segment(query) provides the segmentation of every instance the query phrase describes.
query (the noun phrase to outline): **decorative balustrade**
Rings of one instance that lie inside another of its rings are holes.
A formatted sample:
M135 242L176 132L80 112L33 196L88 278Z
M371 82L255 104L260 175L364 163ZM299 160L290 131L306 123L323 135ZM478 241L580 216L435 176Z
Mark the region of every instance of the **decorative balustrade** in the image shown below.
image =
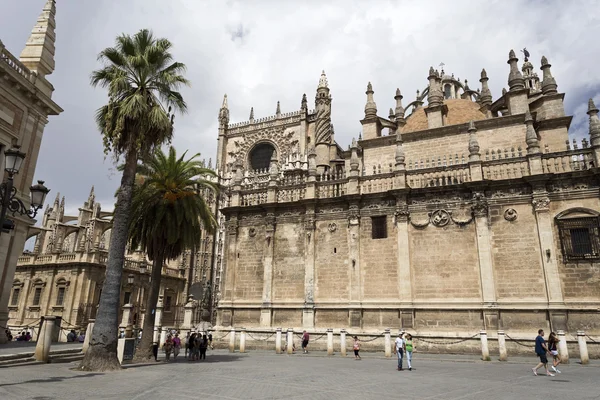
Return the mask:
M524 157L516 157L518 158L498 159L491 161L486 161L482 162L482 174L484 179L493 180L498 180L519 178L530 175L528 160Z
M594 166L592 150L589 148L577 149L575 143L575 149L566 151L565 152L544 154L542 157L542 165L544 173L561 173L586 170Z
M504 150L500 149L487 149L483 157L482 156L482 161L489 161L507 159L515 158L519 157L523 157L524 153L522 147L518 146L517 148L511 147L510 149L506 148Z
M75 261L77 258L77 254L75 253L61 253L60 255L59 253L58 260L59 262L70 261Z
M408 186L412 188L420 188L444 186L455 185L471 181L470 173L468 165L454 165L441 169L437 168L427 170L407 171L406 181Z
M304 184L288 187L283 187L277 190L277 202L283 203L284 202L292 202L304 199L305 197L306 188Z
M0 61L6 63L10 68L14 70L26 79L30 80L32 74L30 70L26 67L5 48L0 48Z
M342 180L326 180L317 182L316 187L316 198L330 198L344 196L347 192L347 179Z
M463 154L451 154L447 155L435 157L431 157L418 160L408 160L406 164L408 170L426 169L440 167L446 167L466 164L468 158Z
M374 175L360 178L359 189L359 193L363 194L381 192L383 192L394 189L394 173L387 173L389 174L378 175Z
M266 189L261 191L242 192L240 198L240 206L252 206L267 203L267 193Z

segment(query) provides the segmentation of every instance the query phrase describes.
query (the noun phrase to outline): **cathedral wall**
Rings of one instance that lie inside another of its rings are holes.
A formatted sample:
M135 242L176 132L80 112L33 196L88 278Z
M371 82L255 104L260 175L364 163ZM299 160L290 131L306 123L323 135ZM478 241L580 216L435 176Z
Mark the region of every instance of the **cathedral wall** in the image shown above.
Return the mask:
M235 267L235 277L234 300L243 300L254 301L262 299L264 266L263 268L263 248L265 239L265 229L263 225L257 225L254 227L240 226L237 238L237 253L238 257ZM250 236L250 229L255 229L255 236ZM231 285L230 281L225 283L227 286Z
M315 240L316 247L315 254L315 302L332 301L340 302L349 300L349 281L348 252L347 219L336 220L316 221ZM336 229L332 232L330 229L330 224L336 224Z
M503 151L508 148L509 153L513 147L515 151L515 155L518 155L518 147L522 147L522 156L526 155L526 150L527 146L525 141L526 133L526 124L519 124L500 128L477 131L477 138L480 148L480 152L482 160L485 161L486 150L493 150L497 151L499 149ZM465 145L468 154L468 138ZM508 156L512 158L512 154Z
M544 274L541 263L541 255L535 215L530 204L521 204L506 206L497 206L490 209L491 223L491 236L495 284L498 301L515 299L522 300L528 299L542 301L546 300L546 292ZM519 217L513 221L508 221L503 217L506 209L514 209Z
M276 227L274 239L273 280L273 300L278 301L292 300L299 301L304 301L304 283L305 269L304 226L300 223L278 223Z
M453 300L481 300L481 293L478 254L476 240L475 225L471 224L461 227L452 223L450 223L444 227L440 228L432 226L421 228L409 227L409 234L411 265L413 281L412 285L415 300L427 301L436 299ZM416 222L422 220L424 216L414 216Z
M433 159L437 160L439 156L443 160L444 156L450 156L455 157L456 153L461 159L464 154L464 161L468 162L468 134L466 132L454 135L448 135L440 137L426 138L421 138L417 141L405 141L403 147L405 151L407 168L410 162L416 162L422 160ZM396 146L390 146L393 152Z
M561 128L550 129L538 132L541 136L540 144L540 148L543 153L546 149L545 145L548 145L549 152L559 152L566 151L567 147L565 142L569 139L567 129L564 127L559 127Z
M360 224L360 263L362 286L363 291L362 298L366 301L384 299L396 300L398 298L397 253L397 242L396 231L394 227L393 217L388 215L387 218L387 238L377 239L372 239L372 227L371 218L362 216Z
M387 146L368 148L363 149L363 163L366 176L367 175L374 175L374 166L378 172L381 167L381 173L385 173L392 172L389 165L391 164L393 169L395 162L395 145L393 146ZM347 165L347 171L349 171L349 165Z
M573 262L565 263L562 253L559 233L556 224L553 222L553 237L555 245L554 253L558 262L558 268L562 285L563 294L565 301L592 301L597 302L600 297L600 263L587 261ZM597 198L585 198L587 199L567 200L558 200L550 202L550 210L552 217L563 211L576 207L581 207L590 209L600 211L600 200Z

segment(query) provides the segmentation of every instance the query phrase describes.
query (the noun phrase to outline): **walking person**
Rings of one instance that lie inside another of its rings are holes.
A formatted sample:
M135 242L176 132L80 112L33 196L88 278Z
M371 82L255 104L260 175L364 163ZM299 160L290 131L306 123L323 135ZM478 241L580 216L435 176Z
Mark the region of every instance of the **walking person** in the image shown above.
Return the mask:
M201 333L197 333L194 339L193 346L193 357L192 357L195 361L199 360L200 348L200 346L202 341L202 337Z
M209 332L208 335L208 342L209 346L211 349L212 350L214 349L213 344L213 339L212 332Z
M186 344L186 350L188 354L188 361L192 361L194 357L194 347L196 335L196 333L192 333L189 337Z
M398 365L397 370L402 372L403 368L403 358L404 344L404 340L402 337L402 333L400 332L395 340L395 348L398 359Z
M550 353L553 357L553 361L552 370L557 373L561 373L561 371L557 368L561 361L561 360L557 347L559 339L558 338L555 332L551 332L549 336L548 343L548 348Z
M305 330L303 331L302 342L302 347L304 354L306 354L308 353L307 348L309 341L309 335L307 331Z
M178 355L179 355L181 347L181 340L179 337L179 333L175 333L175 337L173 339L173 352L174 360L176 360Z
M187 332L185 342L185 351L184 356L187 360L189 354L190 356L191 354L191 352L189 352L190 346L190 338L191 332Z
M201 341L200 339L199 348L199 359L206 359L206 353L208 345L208 342L207 335L203 335Z
M547 376L553 376L555 375L549 372L547 364L548 362L546 354L548 352L548 348L546 343L544 339L544 333L543 329L539 329L535 342L535 353L539 356L540 360L536 367L532 368L533 374L537 376L537 370L543 366L545 368Z
M408 334L407 333L404 342L404 346L406 353L406 357L409 371L412 371L412 364L411 366L412 360L412 354L414 350L413 343L412 335Z
M360 342L357 336L354 336L353 351L354 349L355 360L360 360L361 358L359 354L360 348Z
M170 361L170 357L173 350L173 340L171 334L169 334L166 339L165 343L163 345L163 350L165 354L165 358L167 362Z

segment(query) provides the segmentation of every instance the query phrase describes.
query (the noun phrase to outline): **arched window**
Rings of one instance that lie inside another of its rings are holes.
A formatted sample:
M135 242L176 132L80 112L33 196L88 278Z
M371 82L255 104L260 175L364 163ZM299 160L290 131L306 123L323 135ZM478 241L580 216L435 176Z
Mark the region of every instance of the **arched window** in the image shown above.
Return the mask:
M264 170L269 168L271 159L275 149L271 144L267 143L260 143L254 147L250 153L250 165L253 170Z
M568 262L598 260L600 259L600 215L595 211L583 208L572 208L557 215L556 220L560 238L564 261Z
M445 99L450 99L452 95L451 90L451 86L450 84L446 84L444 87L444 95Z

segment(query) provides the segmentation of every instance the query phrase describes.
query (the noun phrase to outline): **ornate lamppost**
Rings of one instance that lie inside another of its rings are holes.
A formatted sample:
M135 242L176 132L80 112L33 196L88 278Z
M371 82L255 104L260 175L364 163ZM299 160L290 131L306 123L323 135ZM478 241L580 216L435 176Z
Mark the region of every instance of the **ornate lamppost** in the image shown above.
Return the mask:
M40 181L35 185L30 186L31 203L29 209L17 196L17 189L13 186L14 175L18 174L26 155L25 153L21 152L19 146L12 146L14 147L5 151L5 170L8 175L7 181L0 184L0 199L2 207L0 214L0 236L2 232L8 233L14 228L14 221L6 219L7 212L11 212L14 217L15 214L26 215L31 218L35 217L37 213L43 206L46 196L50 190L44 186L44 181Z

